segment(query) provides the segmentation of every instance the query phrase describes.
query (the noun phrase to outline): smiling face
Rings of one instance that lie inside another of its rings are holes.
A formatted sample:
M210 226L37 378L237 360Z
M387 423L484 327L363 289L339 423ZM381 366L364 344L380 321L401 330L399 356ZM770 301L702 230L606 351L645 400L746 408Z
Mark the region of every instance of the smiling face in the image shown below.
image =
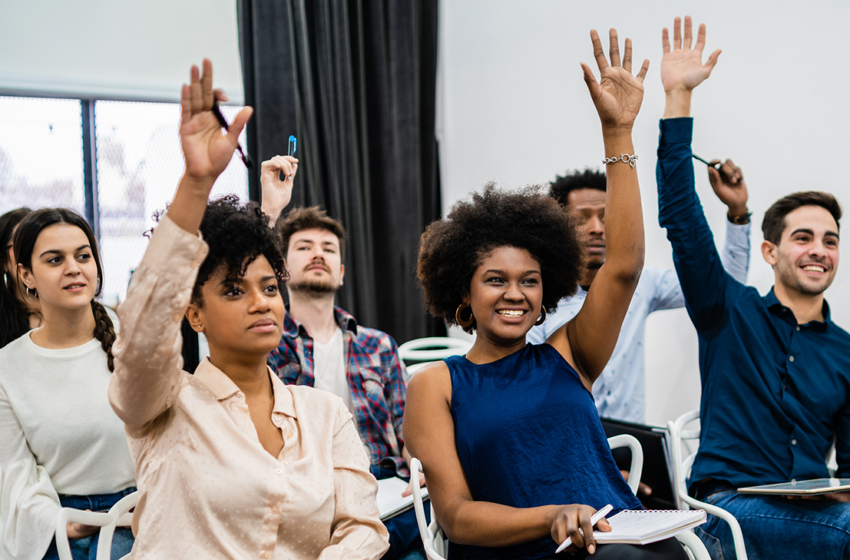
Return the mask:
M241 354L264 355L278 346L281 338L284 313L284 303L278 288L278 282L274 271L265 256L261 255L248 265L244 277L226 278L226 266L219 267L201 287L202 302L193 302L185 315L195 330L205 333L209 343L211 356Z
M24 268L23 264L18 265L19 276L27 287L37 291L39 300L43 308L50 306L67 309L77 309L88 306L95 295L98 285L98 271L89 240L84 231L77 226L65 223L59 223L45 228L39 233L33 249L30 269Z
M316 295L334 294L341 286L344 275L344 267L341 263L339 240L335 234L325 229L314 228L297 231L290 237L286 256L286 260L290 275L287 286L290 291Z
M508 343L523 340L526 334L539 318L543 294L540 265L527 250L513 247L500 247L493 250L483 258L473 275L468 300L476 321L476 328L480 336L498 343Z
M822 294L833 282L839 263L839 244L838 227L835 220L827 210L819 206L803 206L787 214L784 219L785 226L778 246L766 241L762 245L763 256L767 262L773 266L777 284L781 284L786 290L802 295L814 296Z
M579 236L585 251L585 261L587 268L598 269L604 264L606 254L605 241L605 208L606 192L596 189L585 188L571 191L567 196L568 207L570 215L576 219Z

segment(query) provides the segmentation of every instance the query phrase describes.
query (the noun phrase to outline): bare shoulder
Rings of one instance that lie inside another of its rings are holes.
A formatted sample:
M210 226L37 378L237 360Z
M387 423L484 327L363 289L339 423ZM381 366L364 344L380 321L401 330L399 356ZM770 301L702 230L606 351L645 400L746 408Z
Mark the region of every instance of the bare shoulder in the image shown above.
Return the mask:
M447 364L443 361L437 361L424 366L415 373L410 379L408 383L408 400L412 394L414 395L419 394L431 396L435 396L439 395L445 397L450 401L451 395L451 375Z

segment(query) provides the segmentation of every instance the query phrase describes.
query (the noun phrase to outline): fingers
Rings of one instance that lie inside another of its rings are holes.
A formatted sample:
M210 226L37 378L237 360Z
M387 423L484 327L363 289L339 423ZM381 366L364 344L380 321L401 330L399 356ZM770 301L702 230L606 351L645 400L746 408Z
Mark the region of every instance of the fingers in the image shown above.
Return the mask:
M581 512L579 520L584 537L585 547L590 554L594 554L596 546L593 534L593 527L591 524L591 514L586 509ZM576 542L574 538L572 542Z
M616 67L621 66L621 62L618 39L617 33L616 29L612 28L609 31L609 54L611 61L611 66Z
M639 484L639 488L638 493L644 496L650 496L652 493L652 488L646 484L642 482L640 483Z
M730 183L734 184L738 184L743 178L741 170L739 167L737 167L731 159L727 159L720 167L720 172L728 178Z
M212 86L213 81L212 64L209 59L205 58L202 63L203 71L201 83L202 87L203 110L208 110L212 108L214 97Z
M214 89L213 94L216 100L223 103L229 101L229 98L225 92L221 89Z
M626 38L625 47L623 59L623 68L630 73L632 69L632 42L630 38Z
M246 106L238 113L229 127L228 126L227 136L235 146L238 141L238 138L253 113L253 108L249 106Z
M591 33L591 38L593 46L594 55L600 72L609 66L608 62L605 56L603 47L602 47L600 38L596 30L592 28Z
M193 114L201 111L203 106L203 99L202 86L200 80L200 73L197 66L193 65L190 72L191 104Z
M181 124L188 122L192 115L192 107L190 85L184 84L181 91Z
M662 41L663 53L669 53L670 49L669 32L665 26L662 31Z
M697 39L695 47L695 50L702 51L705 46L706 32L706 28L705 24L700 24L698 30Z
M674 31L673 50L681 50L682 46L681 27L681 18L677 17L674 20Z
M599 521L595 527L596 529L601 531L602 532L608 532L612 531L612 528L610 524L606 518L603 518L603 519Z
M709 57L704 66L708 68L709 76L717 62L722 50L718 49L712 53Z
M690 50L692 45L693 40L692 33L692 20L690 16L686 16L684 22L684 38L683 49Z
M721 177L719 171L713 167L709 165L708 170L709 180L712 187L715 187L721 183Z
M638 74L636 76L637 80L642 83L646 77L649 67L649 60L645 59Z
M583 76L586 83L592 99L597 99L600 94L600 87L595 78L592 72L589 67L585 64L581 62L581 67L583 71Z

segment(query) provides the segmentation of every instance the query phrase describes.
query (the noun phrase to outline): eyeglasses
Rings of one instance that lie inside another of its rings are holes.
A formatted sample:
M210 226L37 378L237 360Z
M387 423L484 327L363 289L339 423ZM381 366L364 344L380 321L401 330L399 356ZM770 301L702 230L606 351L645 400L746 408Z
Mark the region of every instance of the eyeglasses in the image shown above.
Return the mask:
M217 99L215 99L211 110L221 126L227 130L229 126L220 110ZM243 164L249 169L253 167L253 163L249 155L243 151L242 147L237 142L237 149L240 154Z

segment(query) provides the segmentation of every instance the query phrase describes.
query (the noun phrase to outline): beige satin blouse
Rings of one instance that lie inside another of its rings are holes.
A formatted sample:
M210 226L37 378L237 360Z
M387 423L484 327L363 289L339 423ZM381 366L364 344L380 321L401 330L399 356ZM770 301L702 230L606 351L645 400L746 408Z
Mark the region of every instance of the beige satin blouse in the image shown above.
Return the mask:
M388 534L380 520L376 501L377 483L369 471L369 463L349 413L339 397L307 387L286 386L269 371L274 394L273 423L280 428L286 444L276 459L261 446L242 391L220 370L205 359L193 376L182 371L180 324L199 268L208 250L203 240L182 230L165 215L157 228L120 310L122 329L114 347L115 367L109 390L110 403L125 425L141 496L132 521L136 538L132 559L222 558L299 559L379 559L388 547Z

